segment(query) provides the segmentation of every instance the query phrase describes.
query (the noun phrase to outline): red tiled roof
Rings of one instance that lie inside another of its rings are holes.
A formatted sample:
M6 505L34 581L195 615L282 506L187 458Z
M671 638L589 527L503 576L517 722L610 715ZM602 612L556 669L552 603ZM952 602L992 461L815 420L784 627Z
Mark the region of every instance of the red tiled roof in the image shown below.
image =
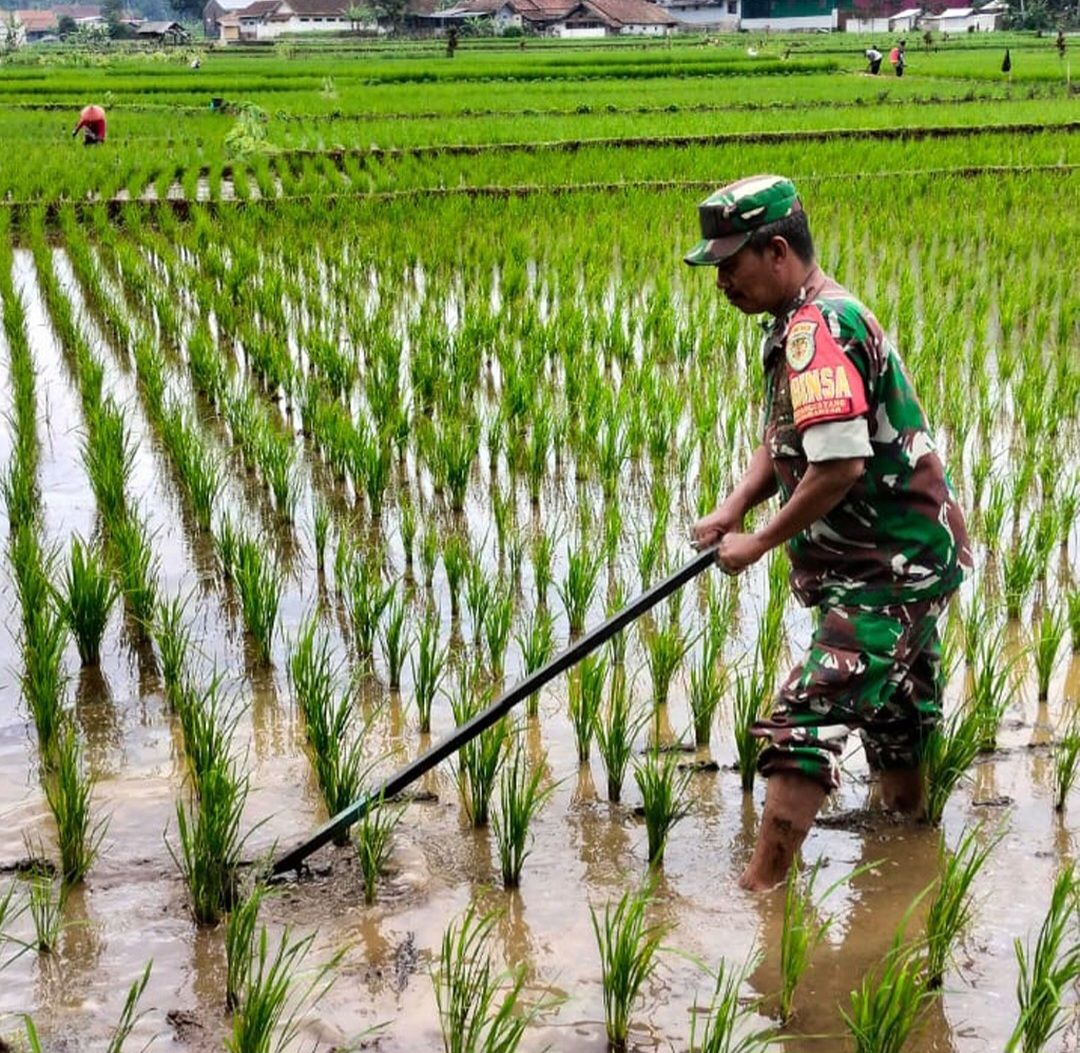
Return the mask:
M58 19L56 13L50 10L31 10L17 10L13 12L14 21L21 24L26 32L43 32L54 31L58 29Z
M677 21L656 4L645 0L584 0L581 6L587 13L594 13L607 23L615 26L636 25L678 25Z

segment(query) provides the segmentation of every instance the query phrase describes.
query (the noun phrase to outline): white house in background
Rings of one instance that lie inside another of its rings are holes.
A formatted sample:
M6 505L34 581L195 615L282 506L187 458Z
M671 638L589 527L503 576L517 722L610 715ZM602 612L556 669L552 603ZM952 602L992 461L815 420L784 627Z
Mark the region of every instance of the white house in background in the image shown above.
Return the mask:
M912 8L902 10L888 18L888 32L899 33L911 32L916 28L919 19L923 12L922 8Z
M219 38L224 36L221 24L222 19L248 6L252 0L209 0L202 10L202 18L204 34L209 38ZM237 28L239 23L230 19Z
M289 34L312 32L344 32L356 27L348 15L348 3L344 0L257 0L240 9L228 12L214 19L225 41L270 40Z
M922 16L918 21L919 28L945 33L960 33L972 30L976 31L991 30L995 28L997 16L994 12L984 14L969 7L963 8L948 8L938 14Z
M648 0L465 0L452 7L414 17L418 24L434 29L443 29L475 18L490 18L498 33L510 28L525 28L542 35L566 38L602 37L612 35L662 36L676 29L679 23L665 8Z
M890 20L886 17L853 18L849 16L844 26L845 31L849 33L888 33L890 29Z
M708 30L735 31L739 28L742 6L741 0L673 0L658 0L659 5L679 23L679 27L690 30Z

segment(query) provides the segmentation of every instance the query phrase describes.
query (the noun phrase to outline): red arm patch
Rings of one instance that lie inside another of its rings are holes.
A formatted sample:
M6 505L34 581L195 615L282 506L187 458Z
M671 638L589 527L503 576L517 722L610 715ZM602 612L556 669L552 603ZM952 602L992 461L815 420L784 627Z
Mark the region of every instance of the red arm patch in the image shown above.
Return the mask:
M795 425L801 433L814 424L853 419L866 415L869 410L865 387L859 371L831 334L819 308L808 304L797 312L788 328L785 343L786 363Z

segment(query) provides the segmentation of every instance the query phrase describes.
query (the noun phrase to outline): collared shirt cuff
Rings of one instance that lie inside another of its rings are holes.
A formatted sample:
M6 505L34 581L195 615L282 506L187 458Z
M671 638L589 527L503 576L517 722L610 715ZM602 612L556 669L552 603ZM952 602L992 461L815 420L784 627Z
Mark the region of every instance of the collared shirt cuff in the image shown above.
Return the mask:
M803 450L809 463L852 458L867 458L872 456L873 450L870 442L868 425L865 418L861 417L850 420L827 422L810 427L802 435Z

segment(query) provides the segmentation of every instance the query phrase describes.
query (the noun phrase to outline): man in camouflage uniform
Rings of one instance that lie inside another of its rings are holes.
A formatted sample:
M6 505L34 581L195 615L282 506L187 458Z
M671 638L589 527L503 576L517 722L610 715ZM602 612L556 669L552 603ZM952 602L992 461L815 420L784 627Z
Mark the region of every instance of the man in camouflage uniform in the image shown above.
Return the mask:
M714 193L699 208L703 239L686 258L687 264L716 266L718 288L741 312L772 315L763 346L765 389L763 435L744 476L717 509L693 525L692 538L699 547L720 541L716 559L727 573L739 573L779 544L787 544L793 591L802 604L819 608L820 616L807 653L780 690L770 715L755 724L753 732L766 741L758 768L769 780L758 843L740 884L759 890L782 881L827 794L838 786L838 759L849 728L860 728L887 807L918 815L924 798L921 753L927 734L940 719L938 619L971 562L966 528L920 406L898 354L869 310L819 269L806 218L792 182L778 176L758 176L738 181ZM747 512L779 492L781 509L751 534L742 532Z

